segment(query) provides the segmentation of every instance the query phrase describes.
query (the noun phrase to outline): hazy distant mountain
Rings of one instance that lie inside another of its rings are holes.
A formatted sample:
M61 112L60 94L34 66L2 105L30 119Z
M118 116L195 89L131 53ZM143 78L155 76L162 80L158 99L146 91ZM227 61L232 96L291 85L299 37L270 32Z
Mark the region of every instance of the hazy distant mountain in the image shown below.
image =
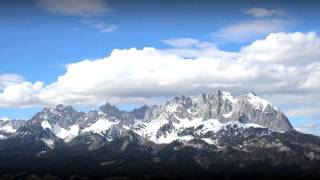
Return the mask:
M77 111L70 106L59 105L55 107L45 108L27 121L0 121L0 172L11 177L42 177L50 175L65 178L75 176L98 178L103 177L151 177L172 178L187 177L191 178L202 177L234 178L241 177L259 177L263 178L276 177L320 177L320 138L295 131L284 114L269 102L258 97L252 92L234 98L229 92L219 92L190 97L176 97L161 106L143 106L130 112L122 111L116 107L107 103L101 107L99 111L91 111L87 113Z

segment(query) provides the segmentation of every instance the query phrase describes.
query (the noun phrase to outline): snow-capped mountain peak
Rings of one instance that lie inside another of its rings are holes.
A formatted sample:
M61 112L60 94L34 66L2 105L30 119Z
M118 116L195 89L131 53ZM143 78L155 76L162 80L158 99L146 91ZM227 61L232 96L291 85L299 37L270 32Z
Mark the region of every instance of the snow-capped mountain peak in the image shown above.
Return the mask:
M257 96L252 92L249 92L244 95L247 99L250 104L255 108L264 110L269 106L275 108L277 110L270 102Z
M120 110L115 106L108 103L100 107L100 111L91 111L87 113L77 111L70 106L59 105L53 107L45 108L25 124L27 124L20 133L25 134L25 130L29 133L33 133L37 132L37 137L49 142L50 147L54 146L54 142L59 139L67 143L79 136L86 136L97 135L109 140L126 132L132 131L144 139L156 143L169 143L175 140L186 141L196 138L203 139L208 142L214 142L219 133L225 131L226 127L232 127L241 130L253 128L260 128L283 132L292 130L292 126L282 112L274 108L271 103L258 97L253 93L248 93L241 96L235 97L229 92L218 91L217 93L210 93L192 97L182 96L173 98L163 105L159 106L149 106L145 105L131 111L124 111ZM11 129L6 126L1 126L0 130L9 130L12 134L15 129ZM34 128L39 129L34 132Z

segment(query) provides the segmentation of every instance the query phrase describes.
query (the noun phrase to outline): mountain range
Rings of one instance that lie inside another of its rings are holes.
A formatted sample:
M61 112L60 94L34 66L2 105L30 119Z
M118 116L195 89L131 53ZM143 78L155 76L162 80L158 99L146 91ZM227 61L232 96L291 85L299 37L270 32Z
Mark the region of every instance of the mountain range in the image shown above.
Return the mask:
M29 120L0 120L0 173L2 178L16 179L35 178L60 178L64 179L73 178L88 178L92 179L109 178L211 178L215 177L219 179L252 178L258 177L267 179L275 177L306 178L320 178L320 137L301 133L295 130L283 112L267 101L250 92L236 97L228 92L219 91L190 97L184 96L175 97L162 105L145 106L129 111L123 111L108 103L102 105L98 111L80 112L69 106L60 105L46 108L36 114Z

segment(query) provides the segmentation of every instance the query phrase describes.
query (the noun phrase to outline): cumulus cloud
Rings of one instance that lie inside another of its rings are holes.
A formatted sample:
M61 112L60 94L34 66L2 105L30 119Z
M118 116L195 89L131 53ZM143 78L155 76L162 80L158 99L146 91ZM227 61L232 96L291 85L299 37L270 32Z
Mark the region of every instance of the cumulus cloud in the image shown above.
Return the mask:
M175 54L185 58L194 58L205 57L209 57L213 59L226 60L230 60L235 59L238 57L238 53L232 52L221 51L213 42L206 41L202 41L197 39L191 38L171 38L173 39L168 39L162 40L162 42L172 47L165 49L161 49L161 51L167 53L171 54Z
M289 36L285 33L280 33L268 35L266 39L256 41L250 45L241 49L245 57L243 57L245 60L256 61L280 64L293 65L305 65L310 63L319 61L320 53L320 41L316 34L312 32L306 34L299 32L295 32L297 33L293 33Z
M68 65L66 73L55 82L46 86L39 82L34 84L26 82L6 87L0 97L2 101L1 106L20 106L24 107L32 105L36 102L40 104L55 104L59 103L74 104L90 104L101 103L107 100L112 101L122 99L122 101L130 101L137 100L141 102L154 97L166 97L181 94L190 94L216 88L222 85L229 86L235 77L243 78L252 71L243 69L245 67L229 62L225 62L217 59L215 60L208 58L186 59L180 56L153 48L145 48L141 50L132 48L127 50L114 50L111 55L105 58L96 60L86 60L76 63Z
M282 19L260 19L258 20L250 20L237 22L233 24L227 26L212 34L213 37L216 38L233 42L251 41L251 40L255 39L260 38L271 33L279 32L284 31L286 26L290 24L290 22L286 20Z
M0 90L1 90L5 87L10 85L19 83L25 80L24 79L22 76L15 74L0 74Z
M141 49L132 48L119 50L115 48L109 56L99 59L85 60L67 65L66 73L59 77L51 84L23 82L7 85L0 95L0 107L26 107L44 105L52 105L60 103L75 105L97 105L108 101L112 103L135 103L140 104L147 103L151 100L165 98L182 94L191 95L221 89L230 91L237 94L252 90L281 107L292 116L319 116L320 114L316 109L320 109L320 103L316 100L320 98L319 84L320 54L319 38L314 32L306 33L277 33L268 35L265 39L258 40L243 48L238 52L228 52L221 50L212 43L195 39L172 39L163 41L171 46L171 48L159 49L148 47ZM311 110L302 111L303 107Z
M243 12L246 14L250 15L256 18L269 17L278 16L282 16L284 13L284 11L280 9L269 9L265 8L253 7L254 8L249 8L244 10Z
M7 104L4 104L0 105L1 106L6 107L29 107L36 106L40 104L43 104L39 98L38 97L40 93L43 89L44 87L44 83L42 82L37 82L33 84L29 82L23 82L11 85L10 85L4 88L3 92L0 95L0 102L4 102Z
M105 0L39 0L39 5L54 13L71 16L78 16L82 17L95 16L103 14L112 11L112 9L108 5Z

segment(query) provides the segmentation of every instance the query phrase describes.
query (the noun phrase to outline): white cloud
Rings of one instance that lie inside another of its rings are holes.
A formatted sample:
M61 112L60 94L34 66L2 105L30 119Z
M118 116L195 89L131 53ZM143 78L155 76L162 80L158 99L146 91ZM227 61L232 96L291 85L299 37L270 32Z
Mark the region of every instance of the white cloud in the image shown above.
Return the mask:
M167 49L144 48L139 50L134 48L120 50L116 49L108 56L102 59L86 60L68 65L65 74L59 77L56 82L46 85L40 82L35 83L25 82L8 85L0 95L0 107L25 107L43 105L52 105L60 103L75 105L97 105L107 101L114 103L135 103L142 104L158 98L159 99L182 94L188 95L211 91L218 89L225 89L237 94L252 90L283 108L291 116L308 116L319 117L320 113L316 110L320 108L320 88L319 84L320 54L319 38L314 32L309 33L279 33L271 34L264 39L258 40L236 52L230 52L222 51L212 43L195 39L186 41L179 39L164 40L164 42L174 47Z
M283 11L280 9L270 9L264 8L252 7L254 8L249 8L244 10L243 12L246 14L250 15L256 18L268 17L279 16L280 16L284 15L284 11Z
M317 127L319 125L316 123L310 123L312 124L307 124L302 126L302 128L307 129L312 129Z
M318 58L317 61L318 63L315 64L311 70L311 71L307 77L306 81L301 85L302 88L311 89L315 90L313 91L318 91L320 88L320 63Z
M29 82L20 82L22 83L13 84L8 86L4 88L3 92L0 95L0 102L6 102L6 104L4 104L0 105L0 106L7 107L27 107L36 106L43 103L38 97L39 93L40 94L44 87L44 83L40 82L37 82L33 84Z
M94 27L98 29L102 32L113 32L118 29L118 27L114 25L102 23L98 24L95 24Z
M185 58L191 58L210 57L211 59L228 60L232 60L237 58L238 57L238 53L221 51L213 42L206 41L202 41L197 39L189 38L172 38L174 39L170 39L162 40L162 42L170 46L172 46L168 49L163 49L160 51L171 54L175 54Z
M172 96L177 94L194 93L201 90L214 88L223 82L218 78L220 77L225 81L228 79L232 79L232 75L237 72L242 73L236 76L240 77L246 75L241 66L232 65L228 62L222 62L219 60L213 60L209 58L185 59L177 55L171 54L152 48L146 48L139 50L133 48L126 50L114 50L109 57L102 59L91 61L88 60L69 65L66 74L58 78L58 81L47 87L47 90L40 94L41 99L47 99L58 100L57 97L61 97L61 100L73 103L93 103L97 101L102 102L106 100L113 101L117 98L125 98L122 100L146 100L153 97L161 97ZM214 71L219 68L223 68L226 71ZM234 72L228 75L228 71ZM59 90L59 95L55 90ZM227 86L230 83L225 82Z
M101 15L108 12L112 11L112 10L108 5L105 0L39 0L39 5L54 13L71 16L78 16L83 17Z
M116 25L110 24L103 22L93 20L92 16L98 16L106 14L106 13L114 11L106 2L105 0L38 0L40 6L56 14L61 15L74 16L83 18L81 21L82 23L87 25L100 31L101 32L113 32L119 28ZM76 27L72 30L78 31L79 29L80 28Z
M71 104L92 104L101 103L107 100L112 101L119 100L132 102L136 100L142 102L154 97L158 98L182 94L192 94L222 87L234 86L235 78L240 79L245 79L255 72L233 61L224 61L207 57L202 57L194 59L186 59L181 56L152 48L146 48L139 50L133 48L126 50L114 50L111 55L103 59L91 60L86 60L76 63L68 65L66 73L58 78L56 82L45 86L40 82L33 84L26 82L6 87L0 97L2 107L12 106L17 107L26 107L35 105L37 103L43 105L62 103Z
M237 22L233 24L227 26L212 34L213 37L216 38L233 42L251 41L254 39L260 38L271 33L274 33L284 31L286 26L290 24L290 22L286 20L280 19L261 19L257 20L250 20Z
M302 107L291 109L287 111L287 115L293 117L315 117L319 115L319 105L318 107L306 106L304 107Z
M271 33L283 32L290 26L293 24L291 21L282 17L285 13L280 9L272 9L264 8L255 7L251 8L245 9L242 12L253 17L248 20L241 21L237 21L224 27L213 33L212 32L212 37L217 40L224 42L250 42L257 39L262 38Z
M25 80L24 79L22 76L15 74L0 74L0 90L1 90L5 87L9 85L16 84L21 82Z
M81 21L84 25L85 24L93 28L97 29L101 32L113 32L117 30L118 28L118 27L114 25L101 22L94 21L86 19L84 19Z
M319 118L320 114L319 110L320 104L318 100L319 98L320 100L320 95L319 91L310 91L310 89L303 89L295 87L300 83L298 82L291 84L286 87L283 88L282 93L277 94L273 94L267 95L267 97L270 101L279 106L283 108L281 109L290 117L300 117ZM302 77L300 82L301 83L303 83L303 79ZM288 81L293 78L288 77ZM304 78L309 75L305 75Z
M297 130L304 133L309 133L313 130L319 127L317 126L320 124L316 123L312 122L314 123L310 123L302 125L301 125L295 128ZM316 133L319 134L319 132Z
M244 59L252 61L268 62L280 64L293 65L304 65L315 62L319 62L320 52L320 40L314 32L306 33L308 34L298 32L290 34L290 36L286 33L280 33L268 35L266 39L256 41L249 46L245 47L240 51L244 53ZM319 66L317 69L319 70Z
M184 48L188 48L192 47L199 48L217 48L215 44L211 42L205 41L201 41L197 39L191 38L174 38L170 39L162 40L162 42L169 45L173 47Z

